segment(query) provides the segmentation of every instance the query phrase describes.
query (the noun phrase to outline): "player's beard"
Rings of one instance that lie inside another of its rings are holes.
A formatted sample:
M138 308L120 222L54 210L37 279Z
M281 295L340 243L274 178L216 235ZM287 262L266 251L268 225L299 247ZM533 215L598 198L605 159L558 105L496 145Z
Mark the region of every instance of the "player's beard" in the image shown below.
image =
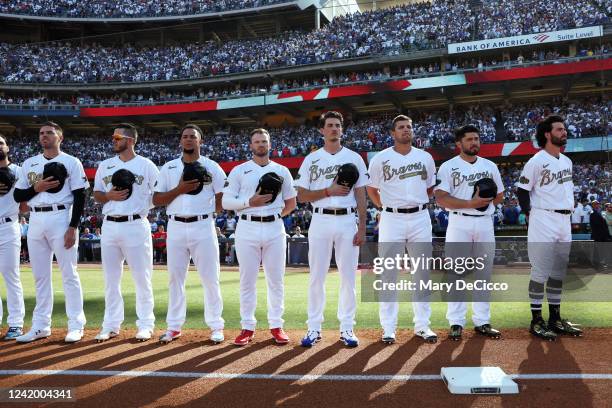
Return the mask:
M469 156L476 156L479 152L479 147L474 147L470 149L465 149L464 148L463 153Z
M190 155L194 153L195 151L195 149L185 149L184 147L183 152L185 154Z
M8 155L7 153L1 150L0 151L0 161L2 161L6 159Z
M567 143L567 138L563 139L564 138L560 137L551 136L551 143L556 146L561 147L566 145Z
M256 150L252 153L256 156L259 157L265 157L269 156L269 151L266 151L265 149L263 150Z
M113 147L113 150L114 152L119 154L126 150L128 146L126 145L128 144L123 144L125 145L120 145L116 147Z

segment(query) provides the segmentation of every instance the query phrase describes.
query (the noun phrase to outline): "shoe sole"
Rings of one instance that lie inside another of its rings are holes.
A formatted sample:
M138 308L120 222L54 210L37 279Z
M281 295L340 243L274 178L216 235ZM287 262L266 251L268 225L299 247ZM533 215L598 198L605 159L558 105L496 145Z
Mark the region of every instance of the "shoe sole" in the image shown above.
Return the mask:
M306 343L301 342L301 346L307 348L311 348L312 346L322 340L320 339L322 338L317 338L317 339L313 341L313 342L309 344L304 344Z
M389 345L394 344L396 340L391 338L384 338L383 337L382 342L385 344Z
M436 335L436 337L427 337L427 338L420 336L416 336L422 339L425 343L429 344L433 344L437 343L438 339Z
M461 335L459 336L450 336L449 334L448 338L449 340L454 341L460 341L462 340L462 336Z
M499 339L501 338L501 334L497 335L494 335L481 332L482 331L475 330L476 333L482 336L492 339Z
M94 338L95 342L98 343L102 343L106 341L110 340L118 336L120 334L116 334L112 335L109 335L109 337L105 339Z
M150 340L150 338L137 338L135 339L139 342L145 342Z
M83 340L81 339L83 338L76 340L65 340L63 341L67 344L72 344L77 343Z
M245 346L251 342L252 342L252 339L250 339L245 343L239 343L233 342L234 345L238 347L242 347Z
M23 344L27 344L38 340L45 339L49 337L50 337L50 335L48 336L40 337L27 341L15 341L18 343Z
M211 338L211 342L215 345L223 343L225 340L226 339L220 340L212 340Z
M349 344L346 340L342 339L339 340L346 346L350 348L354 348L358 347L359 343L353 344Z
M273 339L276 344L283 345L287 344L291 341L289 340L279 340L275 338L273 338Z

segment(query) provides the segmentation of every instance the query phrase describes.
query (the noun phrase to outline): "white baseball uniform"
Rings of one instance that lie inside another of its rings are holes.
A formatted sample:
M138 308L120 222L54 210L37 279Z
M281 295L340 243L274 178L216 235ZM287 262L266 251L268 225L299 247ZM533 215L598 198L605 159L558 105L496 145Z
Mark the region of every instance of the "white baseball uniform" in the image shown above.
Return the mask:
M474 209L449 209L449 222L446 234L447 252L446 256L479 257L485 257L485 266L481 274L491 277L495 248L495 240L492 216L495 210L494 206L491 202L485 212ZM445 191L455 198L467 200L472 198L474 191L474 183L483 178L491 178L496 182L498 194L504 191L503 183L497 166L490 160L476 156L476 161L472 163L463 160L459 155L441 164L437 175L438 183L435 189ZM451 326L455 325L466 326L467 302L448 302L447 318ZM490 302L473 302L473 321L476 326L490 323ZM469 248L465 245L451 243L473 243L471 254L464 252Z
M235 234L235 244L240 274L240 303L241 327L246 330L255 330L256 324L255 311L257 302L256 293L256 282L260 264L263 264L267 287L268 324L271 329L283 327L284 299L284 279L286 255L286 236L283 222L280 214L285 205L284 201L296 197L290 172L286 167L271 161L265 166L261 166L251 160L236 167L230 172L224 192L223 201L224 208L236 211L239 217ZM255 193L261 177L268 172L274 172L283 179L282 189L273 202L259 207L249 207L248 201ZM274 221L268 222L254 221L250 217L273 217ZM230 205L229 197L242 203L238 206Z
M326 197L312 202L314 210L308 233L310 278L308 302L308 330L319 331L324 320L325 298L325 281L329 268L333 248L341 280L337 316L340 322L340 331L352 330L355 323L356 301L356 272L358 264L359 247L353 245L353 238L357 231L357 222L355 208L357 204L353 188L364 187L370 182L366 167L361 155L343 146L336 154L330 154L322 148L306 156L300 168L294 184L308 190L321 190L331 186L341 165L348 163L354 163L359 171L359 179L347 196L338 196ZM322 209L343 209L348 212L344 215L322 214Z
M167 262L169 277L169 292L167 322L169 330L180 331L186 317L185 281L191 257L193 258L204 289L204 321L212 330L223 329L224 323L222 316L223 305L219 281L220 273L219 247L213 215L215 211L215 194L223 192L226 176L218 163L201 156L198 160L212 178L211 182L204 183L202 190L197 195L185 194L180 195L167 205L166 213L170 217L167 234ZM182 157L166 163L162 168L155 188L156 192L167 192L175 188L181 180L184 167Z
M131 196L123 201L109 201L104 204L102 211L104 218L102 226L101 249L102 264L105 278L105 311L102 329L118 332L124 319L124 306L121 290L121 279L124 261L127 261L135 283L136 297L136 312L138 319L135 323L139 329L154 330L154 303L151 277L153 268L152 249L152 238L147 215L152 206L152 198L154 186L160 172L152 161L137 154L133 159L125 163L117 156L104 160L98 167L95 178L94 191L107 192L113 188L111 181L113 174L120 169L126 169L132 172L136 178ZM120 222L108 220L107 216L118 217L127 217L126 221ZM134 220L135 215L140 217Z
M86 321L83 309L83 298L80 280L77 270L78 252L78 233L74 246L68 249L64 249L64 235L69 227L74 197L72 191L90 187L82 163L76 158L61 151L58 156L49 160L42 154L27 159L23 164L16 188L27 189L43 178L44 165L51 162L60 162L67 168L68 176L61 190L56 193L40 192L27 202L31 209L44 208L52 210L48 211L30 211L30 224L27 238L28 248L36 289L36 306L33 313L32 330L50 330L53 305L53 291L51 275L53 255L55 254L62 276L69 331L83 329Z
M531 211L529 216L528 235L528 247L529 257L532 264L531 279L540 283L546 282L554 268L553 261L567 260L569 253L569 245L560 243L570 243L572 239L571 232L571 217L574 207L574 187L572 177L572 161L566 156L561 153L558 159L544 150L539 150L525 165L516 186L530 192L530 199ZM552 246L548 243L557 243ZM562 211L567 213L554 212Z
M0 270L4 278L7 291L7 307L8 313L7 322L9 327L23 327L25 311L22 286L20 278L20 271L19 267L21 242L19 221L19 203L15 202L13 198L13 194L16 182L11 189L5 194L0 196ZM12 163L8 167L16 177L21 177L20 167ZM1 298L0 301L0 326L2 323L3 314Z
M399 154L394 148L390 147L378 153L369 163L370 186L379 190L381 202L383 207L379 227L379 255L385 257L393 257L398 253L403 254L406 249L410 257L431 256L432 226L428 211L424 207L429 201L427 189L434 186L436 181L435 162L430 154L413 146L407 155ZM381 325L385 331L394 332L397 326L399 302L381 301L379 305L379 314ZM431 308L429 302L412 301L414 316L415 331L427 329L430 324ZM415 272L414 279L428 280L429 270L423 269ZM419 209L410 213L398 213L397 209ZM388 243L403 243L400 246Z

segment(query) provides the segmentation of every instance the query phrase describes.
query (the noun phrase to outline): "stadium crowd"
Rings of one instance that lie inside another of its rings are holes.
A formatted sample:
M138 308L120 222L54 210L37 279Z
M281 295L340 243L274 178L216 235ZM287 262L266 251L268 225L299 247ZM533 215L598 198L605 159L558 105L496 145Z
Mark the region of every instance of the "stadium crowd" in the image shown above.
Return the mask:
M489 106L475 105L469 108L459 107L451 111L421 111L407 112L414 120L414 145L420 148L450 145L453 140L453 130L461 124L472 123L480 128L482 142L529 140L534 135L535 123L548 113L558 113L566 116L570 137L604 136L612 134L612 100L587 99L568 101L554 100L550 102L525 105ZM383 149L393 144L388 128L391 116L384 114L347 122L345 127L344 144L355 151L375 151ZM318 130L309 123L295 127L287 126L270 129L272 148L271 157L285 157L304 156L323 144ZM219 162L243 160L251 156L248 144L248 129L215 129L205 135L202 153ZM109 134L73 134L68 130L62 148L68 153L78 156L86 167L95 167L110 154L110 137L107 144L101 143ZM163 133L146 132L139 140L137 151L159 165L178 156L178 135L174 129ZM9 137L13 161L19 163L39 150L37 138L33 135L14 137ZM500 117L503 121L501 129L497 123Z
M200 0L196 1L180 0L166 0L162 2L150 1L121 0L117 1L97 0L8 0L0 3L0 12L4 13L41 16L80 18L92 17L97 18L121 18L176 16L222 12L226 11L247 9L288 2L290 0Z

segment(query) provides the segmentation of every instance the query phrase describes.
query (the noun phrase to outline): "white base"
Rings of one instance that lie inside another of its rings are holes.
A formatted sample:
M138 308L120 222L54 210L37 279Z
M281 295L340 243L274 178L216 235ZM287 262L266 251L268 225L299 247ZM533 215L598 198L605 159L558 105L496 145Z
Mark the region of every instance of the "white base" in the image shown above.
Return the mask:
M443 380L452 394L519 394L518 385L506 374L498 367L442 367L441 374Z

